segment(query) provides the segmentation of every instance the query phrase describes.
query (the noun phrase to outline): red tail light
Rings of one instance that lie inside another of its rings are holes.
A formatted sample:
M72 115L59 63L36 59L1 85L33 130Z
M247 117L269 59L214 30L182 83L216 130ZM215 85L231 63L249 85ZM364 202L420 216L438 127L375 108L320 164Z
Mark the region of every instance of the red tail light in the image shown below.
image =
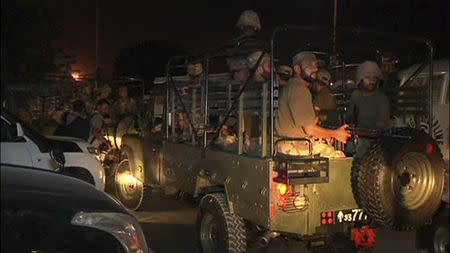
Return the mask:
M287 185L282 183L279 183L277 186L278 193L282 196L284 196L287 192Z
M428 154L432 154L435 150L435 147L433 143L428 143L426 147L426 151Z

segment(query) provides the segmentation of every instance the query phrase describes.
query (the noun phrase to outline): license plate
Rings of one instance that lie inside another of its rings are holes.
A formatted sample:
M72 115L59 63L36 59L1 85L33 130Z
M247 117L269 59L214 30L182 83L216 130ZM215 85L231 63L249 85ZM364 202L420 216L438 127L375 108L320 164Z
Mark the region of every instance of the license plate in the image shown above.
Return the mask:
M324 225L340 224L345 223L363 222L364 223L368 221L368 217L366 213L365 213L363 209L349 209L347 210L340 210L324 212L321 213L321 224Z
M350 209L348 210L344 210L334 211L335 218L335 222L338 223L343 223L356 222L367 221L368 217L366 213L365 213L363 209Z

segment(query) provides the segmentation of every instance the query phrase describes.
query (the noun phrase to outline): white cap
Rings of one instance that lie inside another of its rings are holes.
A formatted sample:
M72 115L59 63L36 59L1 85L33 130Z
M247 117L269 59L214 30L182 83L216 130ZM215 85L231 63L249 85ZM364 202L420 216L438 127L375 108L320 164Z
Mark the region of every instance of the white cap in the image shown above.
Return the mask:
M376 77L381 80L382 78L383 80L383 75L379 67L376 62L372 61L365 61L360 65L358 66L356 74L356 82L358 83L363 79L367 77Z

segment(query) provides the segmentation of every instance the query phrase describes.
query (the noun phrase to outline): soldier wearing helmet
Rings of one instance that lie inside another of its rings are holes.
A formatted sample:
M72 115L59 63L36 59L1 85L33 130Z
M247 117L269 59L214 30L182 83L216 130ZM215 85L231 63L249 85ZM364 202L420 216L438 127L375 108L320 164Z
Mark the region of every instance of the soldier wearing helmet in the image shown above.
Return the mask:
M344 125L339 128L334 130L321 127L316 124L316 117L312 101L312 96L309 87L313 81L317 78L318 65L318 61L314 53L305 51L297 54L293 57L293 77L289 80L288 84L281 93L279 100L279 106L278 113L275 118L275 130L278 137L287 137L292 138L303 137L330 138L332 137L340 141L345 143L350 135L346 131L347 125Z
M313 102L315 111L318 116L321 123L328 125L335 125L337 122L337 118L336 107L337 109L336 99L330 92L329 88L331 76L329 72L324 69L320 69L317 73L317 78L314 84L314 90L317 91Z
M241 36L249 37L251 36L255 36L257 32L261 30L261 26L258 14L255 11L251 10L246 10L241 13L241 14L237 23L236 26L239 30Z
M378 85L383 78L383 75L377 63L372 61L365 61L358 67L356 75L356 81L358 84L358 88L352 93L349 104L349 108L346 117L357 127L371 129L380 129L382 130L388 128L390 115L389 103L388 99L384 93L378 89ZM354 156L356 159L360 159L370 146L373 140L365 138L360 138L356 144L356 152ZM351 145L347 148L350 149Z
M350 99L350 108L347 113L349 118L352 119L354 124L359 127L373 129L386 129L389 124L389 104L388 99L385 94L377 88L383 77L382 73L376 62L370 61L366 61L358 67L356 75L356 80L358 84L358 89L353 92Z
M201 63L199 62L192 62L188 64L187 65L186 69L187 75L190 79L190 86L195 87L200 85L200 82L202 78L203 68ZM187 87L184 87L182 90L182 94L185 95L187 94L185 94L187 91Z

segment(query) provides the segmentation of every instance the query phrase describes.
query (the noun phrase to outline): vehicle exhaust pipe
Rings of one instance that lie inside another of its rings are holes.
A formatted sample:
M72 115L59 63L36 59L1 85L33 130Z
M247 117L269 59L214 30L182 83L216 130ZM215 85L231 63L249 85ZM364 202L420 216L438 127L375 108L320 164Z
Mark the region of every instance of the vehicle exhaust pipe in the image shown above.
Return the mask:
M258 245L265 248L267 247L271 239L278 237L281 234L277 233L279 232L267 231L264 235L260 237L258 241Z

